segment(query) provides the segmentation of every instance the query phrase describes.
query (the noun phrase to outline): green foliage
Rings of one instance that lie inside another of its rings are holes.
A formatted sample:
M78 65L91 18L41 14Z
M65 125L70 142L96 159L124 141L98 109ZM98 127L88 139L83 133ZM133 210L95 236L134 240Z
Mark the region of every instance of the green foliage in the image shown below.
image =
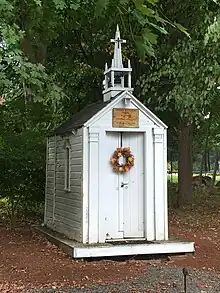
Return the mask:
M156 108L163 110L167 109L171 106L182 117L187 117L188 121L197 122L204 118L210 110L210 107L216 97L214 93L219 80L220 73L219 58L219 51L207 36L207 33L210 37L210 25L212 20L219 10L219 6L216 5L216 9L215 13L211 8L200 6L195 0L194 9L198 8L197 17L194 21L194 26L191 32L192 38L182 38L175 41L175 32L171 33L169 42L161 44L161 51L158 52L158 59L151 64L151 71L143 75L140 79L138 83L141 89L141 93L142 99L147 98L148 103L156 100ZM183 4L184 8L191 9L191 5ZM201 19L205 20L201 26ZM183 13L187 15L187 10Z
M173 23L162 17L158 11L161 7L157 0L116 0L112 1L106 0L98 0L96 6L96 17L104 17L112 15L116 16L119 15L122 21L124 30L128 30L130 35L132 36L132 39L135 43L138 54L143 62L147 56L155 56L155 46L158 42L158 35L163 34L161 35L168 34L167 29L167 25L174 27L179 30L185 33L189 36L185 28L181 25L177 23Z
M11 216L13 218L21 207L25 207L35 205L43 201L44 197L45 175L45 142L49 129L54 126L54 124L50 125L52 121L56 121L50 108L41 103L28 101L21 98L17 98L6 103L8 104L0 106L0 131L1 135L0 146L0 163L1 169L0 192L0 198L6 198Z
M167 167L167 168L170 172L172 168L172 172L178 172L178 161L171 161L173 162L168 162ZM171 165L172 163L172 167Z
M43 0L21 1L0 1L0 94L6 101L5 105L0 107L0 163L2 167L1 194L9 198L18 205L22 202L42 199L44 187L45 138L49 129L88 103L100 100L103 69L105 61L110 59L113 47L108 44L115 32L116 24L120 25L124 37L129 40L123 51L125 59L131 56L135 82L139 78L138 89L140 98L153 109L162 109L172 125L176 125L179 116L185 116L200 122L213 106L216 98L216 84L219 77L218 54L218 9L214 1L176 1L160 2L156 0ZM191 39L184 27L189 28Z

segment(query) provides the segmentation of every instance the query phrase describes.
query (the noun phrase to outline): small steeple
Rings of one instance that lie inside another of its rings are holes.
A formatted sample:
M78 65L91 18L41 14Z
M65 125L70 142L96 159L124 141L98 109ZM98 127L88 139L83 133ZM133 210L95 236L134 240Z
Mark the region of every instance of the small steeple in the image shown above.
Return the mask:
M111 43L115 43L114 54L113 62L114 66L114 67L119 68L123 68L122 54L121 49L121 44L126 43L126 40L122 40L120 36L120 32L118 24L117 26L117 31L116 29L115 39L111 39Z
M105 79L103 82L104 87L103 96L104 101L107 101L113 98L119 93L124 91L128 91L132 92L133 90L131 87L131 74L132 70L130 60L128 60L128 67L124 68L123 64L122 55L121 44L127 43L126 42L126 40L121 39L120 35L119 26L117 25L116 33L115 35L115 39L111 39L111 42L115 44L114 51L114 56L112 60L111 66L109 69L107 64L106 62L104 76L105 74Z

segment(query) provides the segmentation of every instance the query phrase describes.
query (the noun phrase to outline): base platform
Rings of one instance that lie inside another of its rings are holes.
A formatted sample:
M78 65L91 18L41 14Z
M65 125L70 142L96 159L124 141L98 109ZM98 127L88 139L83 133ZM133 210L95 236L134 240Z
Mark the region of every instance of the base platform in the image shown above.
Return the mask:
M74 241L66 238L53 231L49 231L49 229L42 227L36 227L34 228L47 237L49 241L53 243L59 247L66 253L75 259L93 258L116 257L120 256L149 255L165 255L190 254L195 252L194 242L188 242L176 240L160 241L152 241L150 242L142 240L139 244L137 241L129 243L129 241L117 243L118 242L109 242L102 244L85 244Z

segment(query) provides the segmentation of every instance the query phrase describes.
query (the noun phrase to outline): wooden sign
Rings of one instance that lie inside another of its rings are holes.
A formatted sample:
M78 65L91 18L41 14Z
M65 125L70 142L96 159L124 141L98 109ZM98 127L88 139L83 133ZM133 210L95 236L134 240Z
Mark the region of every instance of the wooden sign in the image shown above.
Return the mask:
M112 125L113 127L124 128L138 128L139 126L139 111L136 109L115 108L114 108L112 114Z

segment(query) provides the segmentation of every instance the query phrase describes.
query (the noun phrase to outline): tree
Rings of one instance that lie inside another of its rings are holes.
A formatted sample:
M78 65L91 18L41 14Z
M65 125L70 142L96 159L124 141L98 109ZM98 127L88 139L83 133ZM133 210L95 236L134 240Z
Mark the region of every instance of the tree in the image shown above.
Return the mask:
M216 173L218 169L219 153L220 149L219 140L220 139L219 132L220 123L219 118L220 120L219 109L220 105L219 98L219 87L217 84L210 94L213 97L209 108L209 113L200 124L196 127L194 137L194 146L198 153L198 150L202 154L201 159L201 171L207 168L206 164L211 165L206 162L211 160L210 157L206 155L212 153L211 162L213 171L213 184L215 183Z
M179 36L178 32L171 30L169 35L163 38L157 51L157 60L152 60L149 66L149 71L141 77L138 83L141 88L141 97L145 102L149 102L153 101L157 108L165 110L170 109L177 119L173 123L172 127L176 128L179 139L179 205L192 200L192 186L191 182L192 174L192 136L194 128L201 122L208 113L214 97L212 93L215 88L220 75L219 56L219 50L214 41L213 35L215 30L211 30L215 22L215 17L219 12L219 5L211 1L202 1L186 1L183 3L179 1L167 1L165 8L171 18L175 17L182 20L181 22L189 31L191 38L186 38Z
M18 86L21 94L28 94L38 100L53 102L57 106L62 107L61 99L68 99L62 93L68 94L66 82L62 83L54 70L60 65L59 69L69 75L70 67L73 71L73 65L77 66L76 74L80 65L89 72L89 76L97 78L97 72L90 72L94 69L103 68L103 64L99 62L97 56L106 46L115 29L117 23L122 24L126 36L131 40L130 46L135 53L136 47L143 61L147 53L154 56L154 48L157 43L157 34L167 34L166 26L170 25L184 31L182 27L177 24L173 24L158 13L160 7L157 0L87 0L31 0L23 2L8 0L2 0L0 6L0 37L2 41L1 58L2 83L1 90L3 94L14 95ZM15 90L7 90L13 86Z
M7 197L11 211L12 222L19 206L30 202L41 200L44 192L45 137L47 136L49 129L90 101L100 99L103 68L108 55L112 48L106 46L114 33L117 23L130 24L125 31L125 35L131 35L132 43L126 48L138 60L135 53L136 44L142 60L146 53L153 55L153 48L156 44L157 32L166 33L164 26L168 24L159 15L157 11L158 6L156 0L140 1L105 1L37 0L21 1L3 0L0 5L0 94L5 100L5 104L0 107L1 116L0 133L1 197Z
M158 36L166 35L168 26L184 32L184 28L176 23L171 23L165 16L161 17L161 6L157 0L115 0L111 1L103 0L31 0L25 1L3 0L0 5L0 95L6 99L5 106L1 108L2 119L1 136L1 164L5 167L5 171L2 175L2 195L9 197L13 208L15 202L23 202L33 193L37 198L37 188L43 190L42 176L40 180L37 175L42 174L40 167L44 160L44 153L45 137L48 133L48 129L66 118L89 102L100 99L102 78L104 63L109 57L112 47L108 45L118 23L123 27L123 32L129 42L123 54L132 56L132 64L134 68L134 81L138 78L144 65L140 65L140 60L144 63L147 56L154 56L155 49L158 43ZM40 182L33 192L30 186L37 186L35 182ZM35 144L37 148L33 151Z
M50 108L46 108L42 103L36 102L25 102L22 98L11 101L4 105L0 105L0 131L1 135L0 140L0 164L1 168L0 191L0 198L7 198L10 211L12 225L14 223L18 210L22 208L23 211L31 208L32 212L34 205L41 202L44 197L45 165L45 137L47 136L49 129L47 129L51 122L52 115Z

